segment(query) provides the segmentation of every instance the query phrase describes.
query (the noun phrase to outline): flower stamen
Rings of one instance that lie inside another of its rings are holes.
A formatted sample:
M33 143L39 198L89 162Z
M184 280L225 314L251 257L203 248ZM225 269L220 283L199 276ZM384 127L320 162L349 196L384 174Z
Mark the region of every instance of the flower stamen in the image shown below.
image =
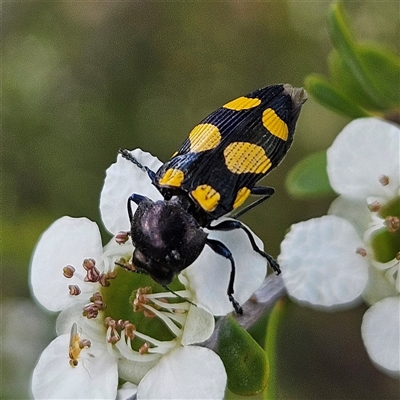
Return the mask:
M393 233L397 232L400 228L400 221L399 217L395 216L387 216L385 219L384 225L386 226L389 232Z
M376 200L368 204L368 208L370 212L379 212L381 208L381 204Z
M69 279L73 277L76 270L75 269L72 265L68 265L63 268L63 273L64 277L65 277Z
M70 285L68 286L69 290L69 294L73 296L76 296L80 294L81 292L81 290L79 286L77 285Z
M130 232L124 231L120 231L115 237L115 241L119 244L124 244L128 241L130 236Z
M106 305L103 301L103 299L100 293L96 291L90 299L88 299L92 302L83 307L83 316L87 317L88 319L92 319L97 317L99 311L102 311L106 309Z
M378 179L379 183L383 186L387 186L389 183L389 177L386 175L383 174L378 177Z
M366 257L367 256L367 252L366 249L361 246L359 246L358 248L357 246L356 253L357 254L358 254L362 256L362 257Z

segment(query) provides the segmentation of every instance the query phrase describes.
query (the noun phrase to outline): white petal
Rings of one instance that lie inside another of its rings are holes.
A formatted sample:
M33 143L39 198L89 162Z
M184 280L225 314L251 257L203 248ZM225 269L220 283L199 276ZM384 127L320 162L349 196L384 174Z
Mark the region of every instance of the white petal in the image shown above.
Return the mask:
M222 362L218 356L209 349L195 346L188 346L177 348L163 358L144 378L139 385L138 390L138 400L145 399L222 399L224 395L226 383L226 373Z
M372 196L392 197L399 194L400 176L400 130L394 125L375 118L361 118L353 121L347 125L337 137L327 152L327 170L332 188L337 192L343 195L354 198L364 198ZM382 174L390 178L388 186L382 186L378 179Z
M134 193L144 195L154 200L162 199L162 196L152 184L147 174L131 162L118 155L116 163L112 164L107 170L104 185L100 197L100 210L103 222L107 230L115 235L120 231L130 231L130 224L127 209L127 201L130 195ZM152 171L156 172L162 164L157 158L148 153L144 152L139 149L136 149L130 152L142 165L149 167ZM137 208L132 204L133 211Z
M361 327L361 331L364 344L372 361L382 367L386 372L390 371L398 374L400 371L400 297L391 297L380 301L368 309L364 315Z
M202 308L201 307L191 306L189 309L188 315L185 324L183 335L181 339L182 345L189 345L202 342L206 340L210 337L214 330L215 324L214 316Z
M372 265L370 265L368 270L369 272L369 276L368 283L363 293L363 297L366 302L371 305L376 303L384 298L389 297L396 296L398 293L394 285L388 281L388 279L384 277L384 272L379 270Z
M105 344L99 343L92 341L90 349L83 349L78 360L78 366L72 367L69 363L69 345L70 335L66 334L58 337L50 343L48 347L44 350L34 370L32 378L32 391L35 399L114 399L117 392L118 377L117 370L117 359L111 357L107 351ZM83 338L90 340L85 334Z
M345 219L351 223L357 231L360 237L362 237L367 228L371 220L371 213L367 206L367 201L364 199L353 199L347 198L343 196L340 196L334 200L331 205L328 212L329 215L335 215L338 217Z
M117 393L117 400L129 400L134 395L137 393L137 386L129 382L127 382L121 386Z
M75 304L68 308L61 311L57 318L56 325L56 332L58 336L63 334L70 333L72 324L76 323L79 329L79 332L84 331L86 335L89 335L93 340L102 342L101 341L105 340L105 334L103 322L103 318L99 317L94 319L88 319L82 315L82 304Z
M138 385L143 378L158 362L158 360L155 360L147 362L140 362L129 360L125 358L121 358L118 363L118 372L119 378Z
M77 297L73 297L69 295L68 285L78 285L82 291L82 299L85 291L92 292L96 291L97 286L93 284L84 282L75 276L69 279L63 277L63 266L72 265L78 273L85 275L85 271L82 266L82 262L86 258L98 259L102 253L102 246L100 233L96 224L85 218L62 217L53 223L42 235L37 244L32 258L30 275L32 291L37 299L43 306L52 311L60 311L77 301Z
M356 248L364 245L352 225L346 220L333 216L323 216L325 217L310 220L293 225L281 245L281 254L278 259L282 270L282 276L289 295L299 301L319 307L342 306L350 306L354 300L358 299L366 285L368 277L368 259L356 253Z
M225 315L233 310L232 305L228 298L227 293L231 270L231 264L229 260L217 254L207 246L192 265L182 272L188 279L190 286L196 297L195 302L199 305L215 315ZM267 263L266 259L253 250L247 235L241 228L235 230L226 232L220 231L211 231L208 238L218 240L225 244L232 253L236 266L236 273L234 287L234 297L241 304L248 300L253 293L261 286L266 274ZM253 232L253 236L259 248L263 249L263 243ZM216 223L223 221L220 218Z

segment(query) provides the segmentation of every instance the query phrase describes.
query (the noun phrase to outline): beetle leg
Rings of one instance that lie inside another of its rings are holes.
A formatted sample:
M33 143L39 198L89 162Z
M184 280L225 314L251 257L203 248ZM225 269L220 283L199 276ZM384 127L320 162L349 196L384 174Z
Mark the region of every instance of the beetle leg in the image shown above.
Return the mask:
M275 190L273 187L265 187L257 186L252 188L250 193L254 195L259 195L263 196L259 199L248 205L241 210L236 213L232 214L231 217L236 219L238 218L245 213L249 211L266 200L274 194Z
M131 205L131 202L133 202L138 205L141 201L145 199L146 197L142 195L134 193L128 199L127 204L127 208L130 222L133 218L133 213Z
M278 276L281 272L279 265L273 257L266 253L258 247L255 241L253 236L247 227L243 225L240 221L236 220L226 220L221 222L216 225L212 226L211 225L207 226L207 229L212 230L228 231L236 229L242 229L247 235L250 241L252 247L254 251L266 258L271 267Z
M243 314L243 310L239 304L233 296L234 290L233 286L235 278L235 263L231 251L220 241L207 238L206 243L214 252L229 260L231 264L231 270L229 282L227 292L228 297L234 308L237 314Z

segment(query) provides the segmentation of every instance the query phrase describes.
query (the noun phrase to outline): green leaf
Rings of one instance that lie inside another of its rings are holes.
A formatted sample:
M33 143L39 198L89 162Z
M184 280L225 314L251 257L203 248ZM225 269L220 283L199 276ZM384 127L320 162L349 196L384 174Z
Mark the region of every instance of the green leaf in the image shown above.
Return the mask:
M289 173L286 180L286 186L289 193L298 198L310 198L324 196L334 194L334 192L330 186L326 168L327 164L326 151L321 151L309 155L296 164Z
M346 63L337 51L333 50L329 56L329 67L331 75L331 79L332 85L346 97L351 104L356 104L365 109L370 110L385 110L385 108L371 100L357 80L349 69Z
M337 2L332 5L328 14L328 27L331 39L333 44L346 64L348 70L363 90L366 96L368 96L370 102L372 102L377 106L387 109L391 108L392 104L387 97L383 94L379 88L379 84L375 82L364 62L360 52L352 37L341 2Z
M357 105L353 100L346 96L346 94L340 91L324 77L318 74L310 74L305 80L305 86L307 91L319 102L326 107L331 109L336 112L343 114L353 119L372 115Z
M364 69L368 74L371 80L374 82L376 91L378 92L380 96L385 98L392 107L400 107L400 59L392 53L383 49L374 48L370 46L360 45L356 49Z
M228 377L228 389L234 393L247 396L261 392L267 384L268 378L268 365L264 351L251 336L247 331L242 328L232 316L229 316L221 327L217 347L217 352L223 361Z

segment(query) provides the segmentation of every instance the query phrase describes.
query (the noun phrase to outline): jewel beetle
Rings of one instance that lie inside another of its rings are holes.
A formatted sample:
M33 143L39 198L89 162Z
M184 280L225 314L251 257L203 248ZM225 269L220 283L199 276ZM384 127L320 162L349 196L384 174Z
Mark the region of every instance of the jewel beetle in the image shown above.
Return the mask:
M232 100L203 119L190 133L177 152L156 171L152 171L133 157L129 151L120 149L120 154L146 172L151 182L163 196L163 200L155 201L134 192L128 199L128 213L131 227L130 234L135 249L132 256L131 269L136 272L149 274L155 281L166 287L175 276L195 261L205 246L209 246L213 251L228 260L231 268L227 294L236 312L241 315L242 309L234 297L235 261L230 250L222 242L209 238L205 229L227 231L242 229L247 235L253 250L263 256L276 273L280 273L279 265L273 258L258 247L251 233L237 218L272 195L274 191L273 187L255 185L282 161L293 141L295 127L302 105L307 99L307 92L302 88L294 88L288 84L278 84L262 88ZM260 196L257 200L230 217L234 218L211 225L213 221L232 212L242 205L250 194ZM131 209L132 202L137 205L136 212Z

